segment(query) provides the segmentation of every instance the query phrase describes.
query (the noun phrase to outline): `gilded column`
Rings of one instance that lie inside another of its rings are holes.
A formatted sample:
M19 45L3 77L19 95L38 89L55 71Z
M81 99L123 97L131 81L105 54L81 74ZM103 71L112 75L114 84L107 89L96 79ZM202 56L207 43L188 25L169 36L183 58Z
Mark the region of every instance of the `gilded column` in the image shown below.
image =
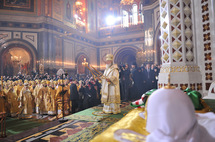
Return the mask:
M183 90L188 87L194 90L202 91L202 79L200 70L197 65L197 61L195 43L195 36L193 31L194 27L193 20L192 4L191 0L160 0L160 9L161 37L161 41L162 63L162 67L160 71L158 84L160 88L167 84L168 80L168 75L170 72L171 79L171 83L177 87Z

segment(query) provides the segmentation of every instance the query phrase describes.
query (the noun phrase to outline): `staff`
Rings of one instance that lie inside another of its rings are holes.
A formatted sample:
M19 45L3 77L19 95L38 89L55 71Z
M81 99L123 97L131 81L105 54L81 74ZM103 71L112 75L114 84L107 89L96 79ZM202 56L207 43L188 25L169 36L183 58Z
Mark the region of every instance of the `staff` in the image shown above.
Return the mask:
M2 91L2 95L3 93L3 76L1 76L1 81Z
M88 65L88 62L86 62L86 58L84 58L84 62L82 62L82 66L83 65L88 68L91 73L93 76L93 77L95 81L97 77L98 78L101 80L102 79L106 79L108 82L109 85L111 83L110 80L99 71L94 67L91 65L91 69Z

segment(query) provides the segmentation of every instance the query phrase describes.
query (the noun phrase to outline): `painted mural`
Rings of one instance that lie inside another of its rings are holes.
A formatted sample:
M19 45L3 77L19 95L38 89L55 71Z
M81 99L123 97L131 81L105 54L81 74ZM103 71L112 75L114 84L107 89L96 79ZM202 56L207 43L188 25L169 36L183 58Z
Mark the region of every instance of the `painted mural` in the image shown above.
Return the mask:
M12 10L21 11L30 12L34 12L34 0L0 0L0 9L7 10Z
M63 20L63 0L53 0L53 9L52 10L53 14L53 18L58 20L61 21Z
M77 62L77 73L80 74L87 74L87 72L85 71L87 71L85 67L85 66L82 65L82 64L84 61L84 59L87 59L87 56L83 54L79 56ZM85 61L88 62L90 61Z
M74 1L69 0L65 0L64 3L64 20L65 24L67 24L69 26L75 22L74 19L74 7L73 9L74 5ZM66 23L68 22L71 24Z

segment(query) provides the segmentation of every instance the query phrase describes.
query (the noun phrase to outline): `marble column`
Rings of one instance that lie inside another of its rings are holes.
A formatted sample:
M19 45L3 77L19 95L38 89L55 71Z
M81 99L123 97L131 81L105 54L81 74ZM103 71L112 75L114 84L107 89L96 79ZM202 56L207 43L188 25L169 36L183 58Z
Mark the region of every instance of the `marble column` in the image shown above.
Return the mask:
M198 90L198 91L202 92L202 78L199 66L197 64L197 59L194 29L195 29L193 22L193 4L191 0L160 0L160 9L161 37L162 67L160 71L158 84L159 88L163 87L164 85L168 83L168 75L169 73L171 78L170 83L183 90L188 87L194 90Z
M204 95L207 95L208 93L209 88L212 82L215 81L215 76L214 78L215 70L215 43L215 25L213 5L214 0L193 0L194 6L195 23L196 42L198 62L202 75L202 86Z

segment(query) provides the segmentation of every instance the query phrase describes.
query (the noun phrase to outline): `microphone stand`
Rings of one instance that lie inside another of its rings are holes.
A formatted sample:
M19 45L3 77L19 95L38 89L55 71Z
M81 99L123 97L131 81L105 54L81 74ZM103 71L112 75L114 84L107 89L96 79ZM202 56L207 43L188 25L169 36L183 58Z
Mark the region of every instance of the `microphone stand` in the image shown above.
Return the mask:
M62 85L62 90L60 94L61 94L62 98L62 111L63 117L58 120L60 122L65 122L69 120L65 118L64 117L64 96L67 91L64 91L64 86L66 85L62 84L61 87ZM64 74L62 74L62 82L63 80L63 76ZM65 77L66 75L67 77L67 73L65 73Z

